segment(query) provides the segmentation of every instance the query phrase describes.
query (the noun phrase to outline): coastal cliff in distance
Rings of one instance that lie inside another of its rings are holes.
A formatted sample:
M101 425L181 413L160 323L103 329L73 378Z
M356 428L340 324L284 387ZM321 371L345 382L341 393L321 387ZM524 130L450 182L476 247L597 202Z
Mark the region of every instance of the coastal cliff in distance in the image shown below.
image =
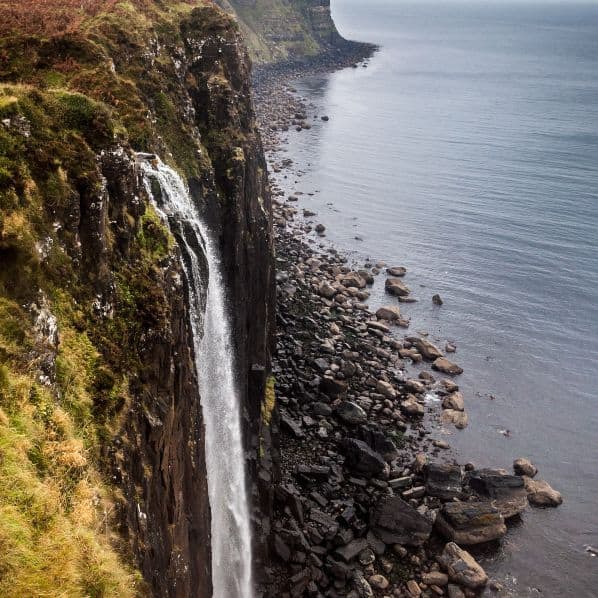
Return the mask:
M344 49L348 43L339 33L332 18L329 0L217 0L218 4L226 10L232 12L237 16L253 61L257 65L285 62L301 62L335 50Z
M0 596L68 595L73 596L210 596L210 509L207 492L203 416L194 359L181 253L150 201L135 152L154 153L183 176L220 250L234 335L252 502L267 505L270 411L267 407L273 313L273 271L270 202L265 164L250 94L250 64L237 23L210 2L149 0L90 2L52 0L44 3L0 0L0 553Z

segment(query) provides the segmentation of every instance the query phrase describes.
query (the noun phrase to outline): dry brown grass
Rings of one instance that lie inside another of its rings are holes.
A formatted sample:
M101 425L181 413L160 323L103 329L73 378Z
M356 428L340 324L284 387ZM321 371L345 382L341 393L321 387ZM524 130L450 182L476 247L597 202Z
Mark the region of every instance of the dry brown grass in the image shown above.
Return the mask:
M108 12L123 2L119 0L0 0L0 35L8 35L13 33L43 35L50 36L77 30L85 20L102 12ZM156 3L152 0L129 0L127 4L135 6L142 11ZM190 4L194 4L196 0L183 0ZM160 4L168 4L167 0Z

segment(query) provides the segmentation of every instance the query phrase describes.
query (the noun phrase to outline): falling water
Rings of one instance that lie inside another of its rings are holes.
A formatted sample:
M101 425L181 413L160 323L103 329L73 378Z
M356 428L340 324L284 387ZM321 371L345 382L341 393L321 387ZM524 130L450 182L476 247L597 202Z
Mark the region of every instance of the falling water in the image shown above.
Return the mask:
M234 356L218 251L201 219L184 182L176 172L158 160L149 161L141 156L140 163L144 174L145 186L162 218L167 222L181 249L188 288L196 366L206 431L205 447L211 517L213 598L249 598L253 597L251 571L251 538L241 430L240 400L234 377ZM153 197L151 185L152 178L157 181L161 189L161 198ZM205 311L201 296L207 285ZM207 261L208 275L202 267L204 255Z

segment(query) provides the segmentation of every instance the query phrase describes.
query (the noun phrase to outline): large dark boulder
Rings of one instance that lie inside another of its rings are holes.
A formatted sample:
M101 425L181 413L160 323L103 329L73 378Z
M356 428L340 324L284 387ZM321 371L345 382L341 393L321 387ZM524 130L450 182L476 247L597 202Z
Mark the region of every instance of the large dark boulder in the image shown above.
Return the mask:
M357 473L369 477L374 477L380 474L385 470L387 466L385 461L381 455L372 449L364 442L360 440L352 438L348 438L341 441L339 445L340 452L345 456L345 464L348 468Z
M443 500L451 500L459 497L463 494L462 483L462 472L460 466L449 464L432 463L428 465L426 472L426 494L437 497Z
M386 544L399 544L411 546L420 546L426 542L430 536L432 529L432 523L402 499L397 496L390 496L383 499L373 508L370 519L370 525L375 534Z
M479 469L471 472L468 477L469 486L481 497L491 499L502 515L506 519L514 516L522 512L528 505L527 493L524 486L524 481L522 477L508 474L502 470L492 469Z
M507 530L503 518L498 509L489 502L457 502L445 503L437 516L435 523L436 529L449 540L461 545L472 545L499 539L505 535Z

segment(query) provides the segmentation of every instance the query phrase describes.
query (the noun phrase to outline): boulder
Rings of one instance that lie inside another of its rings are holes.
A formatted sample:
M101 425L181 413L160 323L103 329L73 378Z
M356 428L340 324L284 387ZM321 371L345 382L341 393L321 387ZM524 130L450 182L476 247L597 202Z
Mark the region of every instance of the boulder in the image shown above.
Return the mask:
M433 294L432 300L433 304L439 306L443 305L443 301L439 294L435 294L434 296Z
M338 292L336 288L331 285L328 281L322 281L318 287L318 294L328 299L333 298Z
M437 497L443 500L452 500L459 497L463 494L463 490L462 486L463 480L461 468L457 465L436 463L430 463L426 469L426 491L428 495Z
M500 539L506 534L507 529L503 518L497 508L487 501L477 501L475 502L450 502L443 505L438 514L435 521L436 529L450 541L465 545L472 545Z
M425 411L424 405L418 402L416 398L412 395L408 395L407 399L401 402L400 407L402 412L409 416L420 417L424 415Z
M387 464L381 455L372 449L364 442L360 440L352 438L345 438L340 442L339 447L340 452L345 456L345 464L348 468L357 473L369 477L374 477L384 472L387 468Z
M385 306L379 308L376 312L376 317L383 320L392 321L398 320L400 317L400 308L397 306Z
M389 382L382 380L378 380L376 384L376 391L381 394L385 397L391 399L396 398L397 394L396 390Z
M370 526L374 533L386 544L398 544L410 546L421 546L429 539L432 529L432 523L425 517L398 496L386 496L377 502L371 513L370 520Z
M443 409L452 409L458 411L464 411L464 402L462 393L458 391L455 391L443 399L442 404Z
M360 289L366 288L366 280L357 272L350 272L344 275L340 278L340 282L346 287L354 287Z
M470 487L481 497L490 499L493 505L497 507L503 518L507 519L521 513L528 505L527 493L524 484L523 477L506 474L502 470L490 469L479 469L471 471L468 475L468 482Z
M444 356L439 348L427 339L423 338L410 336L406 340L411 343L424 358L429 361L433 361Z
M561 494L555 490L544 480L533 480L529 477L525 476L523 479L529 502L533 505L543 507L558 507L563 501Z
M397 278L387 278L385 285L385 290L390 294L396 296L406 296L410 294L410 290L402 281Z
M517 458L513 463L513 470L516 475L525 476L532 478L537 474L538 470L536 466L531 463L532 462L525 458Z
M399 266L395 267L391 267L387 268L387 272L390 276L395 277L401 277L405 275L407 271L405 267Z
M432 368L443 373L451 375L458 375L463 373L463 369L456 364L443 357L438 357L433 363Z
M442 412L441 421L444 423L452 423L458 429L464 429L468 424L468 418L467 414L463 411L459 411L452 409L446 409Z
M344 423L350 425L357 425L365 423L367 420L367 413L358 405L349 401L343 401L336 407L335 412L336 416Z
M438 560L442 567L445 568L450 579L456 583L471 589L476 589L485 586L488 581L488 577L483 569L468 552L462 549L456 543L450 542L445 546L443 551Z

